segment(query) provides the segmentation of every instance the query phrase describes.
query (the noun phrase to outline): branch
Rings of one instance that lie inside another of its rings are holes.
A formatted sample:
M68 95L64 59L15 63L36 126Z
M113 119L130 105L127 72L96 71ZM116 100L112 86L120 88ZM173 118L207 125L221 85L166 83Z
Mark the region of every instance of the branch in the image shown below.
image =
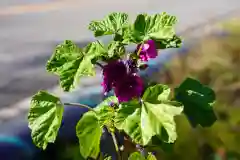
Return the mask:
M78 106L83 108L87 108L88 110L96 112L94 111L96 110L94 110L89 106L83 104L75 103L64 103L64 105L73 106Z

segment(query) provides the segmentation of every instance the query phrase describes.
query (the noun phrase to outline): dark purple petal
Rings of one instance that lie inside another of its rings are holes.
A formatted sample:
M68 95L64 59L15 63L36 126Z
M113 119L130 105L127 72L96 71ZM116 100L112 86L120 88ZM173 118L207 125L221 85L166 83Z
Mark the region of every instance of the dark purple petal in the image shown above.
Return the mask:
M142 45L142 48L140 53L139 56L142 61L148 61L150 59L156 58L158 54L157 51L154 40L148 40L145 44L141 44L137 46L137 50L139 50L141 45Z
M126 75L127 77L127 68L124 63L124 62L119 60L115 60L108 63L108 64L103 67L103 81L102 85L104 90L104 92L109 92L112 88L117 82L117 81L121 81Z
M126 102L134 98L137 98L141 96L144 88L142 79L139 76L135 75L128 75L124 80L119 83L117 83L114 89L116 95L120 103L121 102Z

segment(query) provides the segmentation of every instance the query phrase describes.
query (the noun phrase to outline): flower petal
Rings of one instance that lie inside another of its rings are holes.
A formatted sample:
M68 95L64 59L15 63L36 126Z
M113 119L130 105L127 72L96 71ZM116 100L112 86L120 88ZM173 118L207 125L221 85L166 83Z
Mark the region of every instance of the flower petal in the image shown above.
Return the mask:
M115 61L110 61L108 64L103 67L103 80L102 84L104 91L105 92L109 92L112 88L117 82L117 81L121 81L126 75L127 77L127 68L124 63L123 61L117 60L113 60Z
M134 98L137 98L141 96L144 88L144 85L142 80L139 76L135 75L130 75L124 79L121 83L117 83L115 89L114 87L115 94L120 102L125 102L130 100Z

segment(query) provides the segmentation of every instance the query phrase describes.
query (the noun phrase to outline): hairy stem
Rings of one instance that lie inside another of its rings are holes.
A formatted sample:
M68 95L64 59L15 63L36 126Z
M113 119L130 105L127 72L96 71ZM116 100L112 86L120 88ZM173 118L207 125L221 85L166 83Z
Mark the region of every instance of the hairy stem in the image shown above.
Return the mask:
M73 106L78 106L83 108L87 108L88 110L96 112L91 108L91 107L83 104L77 103L64 103L64 105Z
M141 50L142 52L143 44L144 44L143 42L140 46L138 51L137 54L139 57Z
M116 137L114 133L112 132L110 132L114 143L116 152L117 152L118 160L121 160L121 155L120 154L118 145Z

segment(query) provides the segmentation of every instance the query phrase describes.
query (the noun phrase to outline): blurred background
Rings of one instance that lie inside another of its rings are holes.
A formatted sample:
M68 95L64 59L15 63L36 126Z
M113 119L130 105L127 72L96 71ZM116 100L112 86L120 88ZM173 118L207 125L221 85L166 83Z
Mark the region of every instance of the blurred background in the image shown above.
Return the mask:
M46 89L50 90L61 97L64 101L80 101L84 95L94 99L94 95L100 92L99 84L100 80L99 76L92 80L87 79L82 82L81 86L72 93L66 94L56 87L58 83L58 78L45 72L45 64L47 60L51 55L56 45L66 39L72 40L82 46L93 39L93 35L87 30L87 26L90 21L96 19L100 19L110 12L116 11L129 13L130 17L134 17L138 13L143 12L150 13L165 12L177 16L179 21L176 27L177 32L184 40L183 48L160 51L165 53L150 65L152 79L169 84L174 87L187 76L195 77L205 84L213 87L217 94L217 102L215 106L215 111L219 119L211 128L201 129L203 128L191 129L185 117L183 116L177 118L179 138L174 148L174 153L168 154L164 154L164 159L195 160L215 159L240 160L240 0L213 0L209 1L205 0L198 1L184 0L119 0L89 0L85 1L81 0L0 0L0 7L0 126L0 135L16 137L18 132L25 132L20 128L27 128L26 118L26 114L29 108L29 97L41 89Z

